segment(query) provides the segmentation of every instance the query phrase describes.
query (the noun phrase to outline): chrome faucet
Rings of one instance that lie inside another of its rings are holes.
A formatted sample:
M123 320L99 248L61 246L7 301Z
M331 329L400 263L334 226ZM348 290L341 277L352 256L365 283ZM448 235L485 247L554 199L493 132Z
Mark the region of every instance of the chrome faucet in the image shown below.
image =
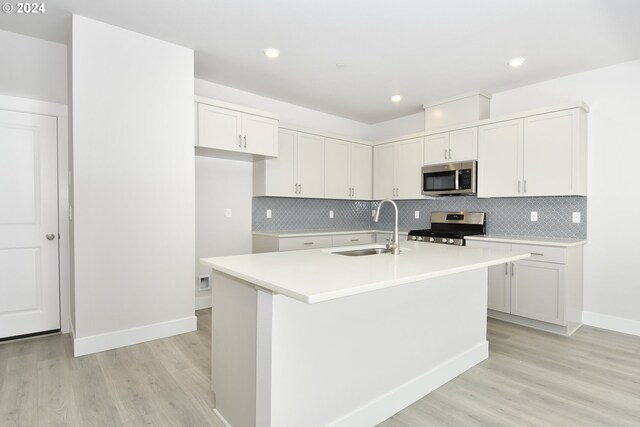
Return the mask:
M384 203L387 202L393 205L395 210L395 217L394 232L386 247L391 250L393 255L399 255L400 251L398 235L398 209L397 205L393 200L389 199L384 199L379 203L374 219L375 222L378 222L381 208Z

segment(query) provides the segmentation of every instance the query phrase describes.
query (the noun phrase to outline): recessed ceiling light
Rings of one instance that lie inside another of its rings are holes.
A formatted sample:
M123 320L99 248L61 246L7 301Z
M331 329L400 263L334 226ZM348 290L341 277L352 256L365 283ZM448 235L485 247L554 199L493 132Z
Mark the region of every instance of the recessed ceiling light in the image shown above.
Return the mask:
M391 97L391 101L395 103L400 102L402 100L402 96L400 95L395 95Z
M519 67L525 62L525 58L521 57L515 57L517 58L513 58L508 62L509 66L513 67L514 68Z
M269 58L276 58L279 56L280 52L278 49L272 48L267 48L264 50L264 54Z

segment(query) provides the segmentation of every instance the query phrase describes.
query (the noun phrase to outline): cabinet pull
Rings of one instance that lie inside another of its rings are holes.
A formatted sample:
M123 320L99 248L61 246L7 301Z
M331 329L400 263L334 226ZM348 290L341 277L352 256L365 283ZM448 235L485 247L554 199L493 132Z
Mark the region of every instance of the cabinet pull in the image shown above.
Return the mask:
M294 184L294 193L297 194L298 194L298 184Z
M302 194L302 186L303 185L299 184L299 194Z
M447 157L447 149L444 149L444 158L446 161Z
M247 137L248 136L244 135L244 148L248 147L247 146Z
M527 182L528 181L524 180L523 191L523 193L526 193L527 191Z
M509 275L509 264L507 263L505 263L505 275Z
M514 265L515 264L511 263L511 275L513 278L514 274Z
M451 150L449 147L448 152L448 159L451 160Z
M522 181L518 180L518 188L517 192L520 193L521 191L521 182Z
M352 239L349 241L353 242L357 242L360 240L358 239Z
M531 252L531 255L540 256L544 256L544 254L542 253Z
M305 242L302 244L307 245L311 245L314 243L312 242Z
M238 135L238 145L241 149L242 147L242 136L240 135Z

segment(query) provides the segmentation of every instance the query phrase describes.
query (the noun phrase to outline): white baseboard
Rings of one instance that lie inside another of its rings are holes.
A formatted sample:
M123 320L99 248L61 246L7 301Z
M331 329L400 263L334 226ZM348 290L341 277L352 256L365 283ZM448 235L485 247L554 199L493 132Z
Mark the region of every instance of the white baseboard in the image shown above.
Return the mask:
M584 311L582 315L583 324L595 327L614 331L633 335L640 336L640 321L638 320L624 318L608 315L592 312L588 312Z
M199 296L196 297L195 304L195 309L198 310L212 307L212 298L210 294L209 295Z
M190 316L188 317L134 328L121 330L102 334L79 338L75 338L75 331L73 332L74 356L76 357L131 345L180 334L197 330L197 321L196 316Z
M331 427L363 426L376 425L382 422L401 410L412 404L426 395L484 360L488 358L488 342L486 341L447 361L429 371L394 389L330 424Z

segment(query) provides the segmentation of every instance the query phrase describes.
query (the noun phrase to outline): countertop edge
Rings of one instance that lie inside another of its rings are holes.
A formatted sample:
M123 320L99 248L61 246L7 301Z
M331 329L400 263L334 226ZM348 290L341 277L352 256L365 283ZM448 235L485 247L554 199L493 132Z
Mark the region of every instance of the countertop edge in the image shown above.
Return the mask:
M200 263L212 269L248 282L259 287L277 294L282 294L304 303L311 304L356 295L363 293L392 287L443 276L501 264L520 260L531 257L531 253L520 253L504 257L497 260L480 262L459 267L445 269L433 272L419 274L399 279L377 282L373 282L367 285L363 285L356 289L351 288L344 290L327 292L306 296L255 277L219 265L206 259L201 259Z
M465 240L475 241L498 242L504 243L523 244L544 246L567 247L573 247L587 244L587 240L575 239L568 239L556 238L545 237L525 236L518 236L483 235L479 236L466 236Z

